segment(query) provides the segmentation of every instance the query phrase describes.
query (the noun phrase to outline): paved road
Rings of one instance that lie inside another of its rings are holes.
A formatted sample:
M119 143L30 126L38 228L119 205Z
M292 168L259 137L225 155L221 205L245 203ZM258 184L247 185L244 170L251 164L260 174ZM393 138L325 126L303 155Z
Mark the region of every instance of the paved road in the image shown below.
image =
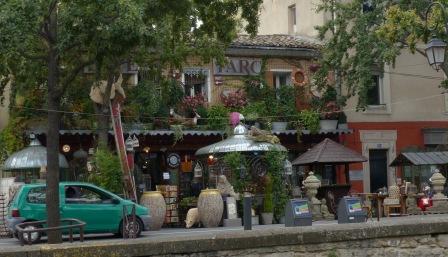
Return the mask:
M204 234L214 234L225 231L240 231L244 230L244 227L229 227L207 228L193 228L189 229L181 228L164 228L158 231L146 231L142 232L142 238L155 238L160 239L167 238L171 238L179 236L191 235ZM85 240L89 241L98 240L121 240L121 238L118 238L113 235L109 234L89 234L85 236ZM17 239L13 238L4 238L0 240L0 248L15 248L21 244ZM257 225L253 226L253 230L268 229L285 227L283 224L275 224L273 225ZM315 223L314 221L313 226L322 226L334 224L337 224L337 221L320 221ZM45 238L42 239L45 241Z
M228 231L243 231L244 227L219 227L217 228L194 228L190 229L180 228L167 228L157 231L147 231L143 232L141 238L161 239L168 238L184 237L190 235L205 235L203 236L211 235L215 235L218 233ZM85 236L87 242L102 241L100 240L106 241L123 240L110 234L89 234ZM367 223L376 224L381 224L394 223L394 220L399 219L420 219L426 216L417 216L400 217L386 218L382 218L379 223L376 219L367 221ZM20 247L20 244L18 240L14 238L9 238L5 239L0 239L0 249L15 248ZM333 227L338 226L336 219L331 221L323 221L313 222L313 227L319 227L326 226ZM259 225L253 226L253 230L278 229L285 226L282 224L275 224L273 225ZM442 216L446 216L448 219L448 215L439 215Z

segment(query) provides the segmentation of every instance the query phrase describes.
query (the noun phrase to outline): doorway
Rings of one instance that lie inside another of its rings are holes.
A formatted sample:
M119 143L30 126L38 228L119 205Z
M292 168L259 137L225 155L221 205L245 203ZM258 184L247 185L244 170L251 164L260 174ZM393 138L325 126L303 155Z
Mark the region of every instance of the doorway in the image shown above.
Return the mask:
M387 155L388 149L370 149L369 152L369 156L370 178L370 186L371 192L376 192L380 188L387 187Z

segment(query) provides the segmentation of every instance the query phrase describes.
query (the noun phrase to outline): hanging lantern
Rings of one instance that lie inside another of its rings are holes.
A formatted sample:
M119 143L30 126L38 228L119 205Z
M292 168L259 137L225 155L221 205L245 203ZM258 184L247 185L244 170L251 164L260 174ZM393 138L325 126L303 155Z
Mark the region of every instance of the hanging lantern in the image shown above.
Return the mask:
M73 153L73 158L76 159L86 159L88 157L88 153L81 148L79 149Z
M133 146L134 148L138 148L139 146L139 141L137 137L136 136L135 134L132 139L133 141L132 140Z
M285 159L284 164L284 168L283 166L285 174L286 175L292 175L292 163L287 159Z
M202 173L203 171L202 167L199 162L197 162L194 168L194 177L202 177Z
M425 50L428 61L431 67L437 71L440 69L444 62L445 54L445 52L447 44L440 39L436 38L432 38L426 46Z

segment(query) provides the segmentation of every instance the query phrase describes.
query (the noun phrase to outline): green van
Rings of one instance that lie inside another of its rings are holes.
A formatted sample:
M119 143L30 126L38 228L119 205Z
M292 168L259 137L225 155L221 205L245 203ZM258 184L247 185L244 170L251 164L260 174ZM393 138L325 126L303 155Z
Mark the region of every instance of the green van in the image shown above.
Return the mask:
M149 212L147 208L124 199L108 191L88 183L76 182L61 182L59 186L60 210L60 218L74 218L86 222L85 233L107 233L122 234L123 207L126 206L130 210L134 204L137 220L135 227L138 236L142 232L140 231L149 229ZM26 184L21 187L14 197L10 205L6 222L10 231L16 236L15 225L23 222L45 220L47 219L45 200L46 188L46 184ZM41 236L39 233L32 233L30 241L35 242L39 241ZM25 240L30 240L26 237Z

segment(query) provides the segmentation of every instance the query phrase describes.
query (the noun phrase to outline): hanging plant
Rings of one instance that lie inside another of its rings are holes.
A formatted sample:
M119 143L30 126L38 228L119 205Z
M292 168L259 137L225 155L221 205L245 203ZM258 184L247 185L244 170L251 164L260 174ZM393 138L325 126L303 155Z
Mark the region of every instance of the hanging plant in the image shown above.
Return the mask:
M178 142L182 141L183 139L183 129L182 131L183 126L181 125L171 125L171 129L172 129L174 134L173 135L173 146Z

